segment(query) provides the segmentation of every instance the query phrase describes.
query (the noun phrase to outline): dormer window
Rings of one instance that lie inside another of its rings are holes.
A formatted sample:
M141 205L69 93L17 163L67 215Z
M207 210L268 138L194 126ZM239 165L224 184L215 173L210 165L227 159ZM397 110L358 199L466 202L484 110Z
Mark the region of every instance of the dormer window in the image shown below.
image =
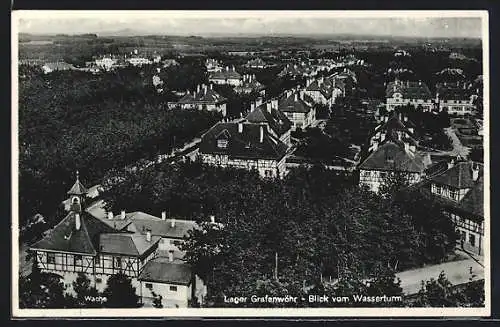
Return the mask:
M224 139L221 139L217 140L217 147L221 149L226 149L228 145L228 140Z

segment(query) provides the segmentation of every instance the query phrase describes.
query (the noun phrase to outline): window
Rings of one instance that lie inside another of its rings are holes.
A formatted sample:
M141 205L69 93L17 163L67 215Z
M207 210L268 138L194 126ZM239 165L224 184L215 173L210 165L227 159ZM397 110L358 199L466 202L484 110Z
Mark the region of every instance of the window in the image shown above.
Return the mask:
M469 242L471 246L475 246L475 235L471 233L469 235Z
M217 144L218 148L222 148L223 149L227 148L228 142L228 140L224 139L219 139L218 141L217 139Z
M176 292L177 290L177 286L170 286L169 289L171 291Z
M97 278L96 277L95 282L99 284L100 283L102 283L102 278Z
M96 266L100 266L100 262L101 262L99 254L98 256L97 254L95 258L94 256L94 263Z
M435 193L439 195L441 195L442 191L442 190L441 186L437 185L435 187Z
M55 264L55 254L53 253L47 253L47 263L50 264Z
M265 177L272 177L272 171L270 170L265 170Z
M456 200L458 199L458 192L455 190L451 190L450 188L449 194L450 198Z
M153 287L152 283L145 283L145 287L151 290L153 289Z
M82 256L80 255L75 255L74 258L74 265L77 266L81 266L82 264Z
M113 260L113 264L114 268L121 269L121 257L114 257Z

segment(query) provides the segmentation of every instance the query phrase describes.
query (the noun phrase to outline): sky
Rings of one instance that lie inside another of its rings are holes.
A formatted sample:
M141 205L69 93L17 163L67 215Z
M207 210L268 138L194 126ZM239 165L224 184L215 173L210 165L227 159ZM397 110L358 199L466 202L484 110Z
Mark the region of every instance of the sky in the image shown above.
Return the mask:
M340 34L424 37L481 37L481 19L476 12L474 17L463 17L465 13L441 12L412 12L410 16L407 12L372 12L371 17L365 12L314 12L310 11L300 12L248 12L243 11L237 12L194 12L122 12L118 11L108 12L25 12L17 12L19 32L38 34L75 34L86 33L109 34L115 31L127 30L132 34L184 35L242 34L263 35L281 34L294 35L329 34Z

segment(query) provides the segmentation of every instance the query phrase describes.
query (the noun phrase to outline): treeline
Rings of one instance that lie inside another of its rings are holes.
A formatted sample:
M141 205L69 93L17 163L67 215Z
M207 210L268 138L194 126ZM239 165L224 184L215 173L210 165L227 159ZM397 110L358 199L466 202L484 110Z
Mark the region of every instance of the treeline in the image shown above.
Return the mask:
M121 168L142 159L152 159L158 154L170 153L174 146L179 146L197 136L220 119L219 114L193 110L167 110L165 105L168 95L158 94L152 85L151 74L135 68L129 68L96 76L80 72L57 72L47 75L27 69L19 85L19 175L20 225L36 213L40 213L51 221L50 216L65 197L65 193L74 181L75 170L79 169L82 181L87 187L100 182L107 171L114 168Z
M209 223L204 231L194 232L185 245L187 260L193 264L198 275L206 281L210 294L215 302L225 294L246 294L250 285L256 285L257 281L271 279L275 271L277 255L279 282L288 285L290 292L306 285L316 284L322 277L341 278L347 274L355 274L363 278L376 278L370 273L381 267L389 267L396 271L442 261L455 246L456 234L451 221L444 216L436 202L417 193L398 198L382 197L357 186L352 176L337 174L319 167L308 170L294 170L283 180L268 181L260 179L257 173L243 170L213 168L196 162L176 165L163 164L134 174L122 172L123 182L113 186L104 196L109 206L115 209L140 210L157 215L165 209L173 217L205 221L212 213L224 228L214 228Z

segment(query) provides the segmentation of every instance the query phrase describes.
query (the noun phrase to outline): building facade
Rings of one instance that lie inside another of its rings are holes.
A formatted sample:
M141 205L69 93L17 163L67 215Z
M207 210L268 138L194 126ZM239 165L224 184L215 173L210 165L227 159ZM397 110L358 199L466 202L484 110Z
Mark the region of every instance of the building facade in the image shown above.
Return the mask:
M168 105L169 108L173 108L178 107L182 109L196 109L201 110L216 111L220 112L225 117L227 113L226 107L227 99L222 96L215 91L211 83L210 86L204 85L198 85L196 90L192 94L188 90L185 95L177 102L169 102Z
M405 81L395 80L395 81L388 83L386 90L386 110L391 111L397 107L402 106L411 105L418 109L425 111L430 111L434 109L435 105L434 100L428 87L426 84L420 81L416 82L412 81Z

